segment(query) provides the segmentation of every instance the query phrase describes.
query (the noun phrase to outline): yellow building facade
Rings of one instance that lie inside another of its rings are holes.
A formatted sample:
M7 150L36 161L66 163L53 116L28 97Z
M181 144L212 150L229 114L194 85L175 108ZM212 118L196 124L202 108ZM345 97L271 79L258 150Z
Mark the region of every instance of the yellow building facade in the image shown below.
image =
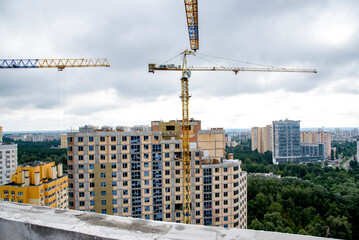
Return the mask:
M10 183L0 186L0 201L7 201L45 206L56 208L68 209L68 188L67 175L63 177L62 164L56 166L54 162L46 163L36 162L34 163L28 164L17 167L16 173L12 175Z

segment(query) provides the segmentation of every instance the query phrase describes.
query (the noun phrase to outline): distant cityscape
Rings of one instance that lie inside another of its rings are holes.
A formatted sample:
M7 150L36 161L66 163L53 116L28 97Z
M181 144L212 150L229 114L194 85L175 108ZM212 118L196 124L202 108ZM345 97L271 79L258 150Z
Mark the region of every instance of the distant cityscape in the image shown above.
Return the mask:
M183 200L182 122L175 120L170 121L152 121L150 125L139 125L131 127L121 126L114 127L108 126L99 127L90 125L81 126L77 131L62 132L4 133L0 126L0 200L100 213L154 220L183 223ZM213 128L209 130L202 130L200 120L190 119L190 127L191 185L192 224L247 229L247 173L241 169L241 159L234 159L232 153L226 155L226 147L236 147L243 143L251 143L251 150L261 153L272 152L273 164L320 162L331 159L336 150L332 146L332 142L358 142L359 133L358 129L335 129L329 131L322 129L300 131L300 120L278 120L267 126L237 131L233 129L226 131L221 128ZM3 141L2 134L7 139L26 142L40 142L58 140L60 145L54 147L67 149L67 171L63 172L62 164L46 163L40 161L17 166L17 143ZM281 176L271 173L250 173L254 175L261 175L267 178L281 178Z

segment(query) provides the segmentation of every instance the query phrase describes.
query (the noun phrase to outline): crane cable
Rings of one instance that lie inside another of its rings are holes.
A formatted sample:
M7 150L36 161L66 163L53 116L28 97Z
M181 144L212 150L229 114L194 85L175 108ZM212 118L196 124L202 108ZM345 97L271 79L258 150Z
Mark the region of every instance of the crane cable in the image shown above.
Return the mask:
M238 62L254 65L265 67L274 68L276 67L268 65L261 64L245 61L239 60L228 58L220 57L207 54L199 53L195 53L198 55L202 55L204 56L216 58L226 60Z

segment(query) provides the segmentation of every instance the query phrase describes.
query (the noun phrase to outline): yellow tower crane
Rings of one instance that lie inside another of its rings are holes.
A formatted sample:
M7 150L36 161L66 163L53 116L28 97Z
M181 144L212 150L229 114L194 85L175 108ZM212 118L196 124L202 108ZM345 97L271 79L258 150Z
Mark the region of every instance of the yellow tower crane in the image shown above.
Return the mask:
M191 190L190 192L191 180L190 162L189 137L189 79L191 75L191 71L232 71L236 74L241 71L266 72L290 72L313 73L317 73L316 69L300 69L278 68L271 67L265 68L232 67L187 67L187 55L196 55L195 52L199 49L198 14L198 4L197 0L184 0L187 20L190 44L193 51L189 50L184 51L179 55L183 55L183 66L176 66L172 64L155 66L157 65L153 63L149 63L149 72L154 74L155 70L176 71L182 71L181 86L181 96L180 96L182 103L182 140L183 162L183 182L184 192L183 190L184 198L183 208L184 222L186 224L192 224L191 211Z

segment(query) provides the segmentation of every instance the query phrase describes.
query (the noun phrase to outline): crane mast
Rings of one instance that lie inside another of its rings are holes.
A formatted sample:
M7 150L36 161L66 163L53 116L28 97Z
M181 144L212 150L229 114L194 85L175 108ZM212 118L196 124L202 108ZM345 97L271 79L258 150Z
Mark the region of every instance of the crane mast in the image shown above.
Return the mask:
M198 4L197 0L184 0L188 29L191 49L195 51L199 49L199 41L198 22Z

